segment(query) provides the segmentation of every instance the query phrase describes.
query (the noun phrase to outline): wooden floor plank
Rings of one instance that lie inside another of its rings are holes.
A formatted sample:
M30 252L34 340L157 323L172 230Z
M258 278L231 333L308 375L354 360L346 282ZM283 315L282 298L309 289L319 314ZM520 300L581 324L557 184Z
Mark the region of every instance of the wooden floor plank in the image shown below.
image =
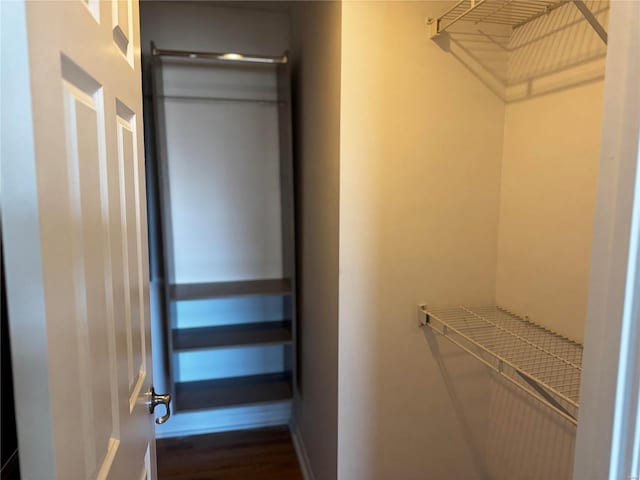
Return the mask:
M288 428L283 426L262 429L228 432L157 440L158 480L302 480L302 476Z

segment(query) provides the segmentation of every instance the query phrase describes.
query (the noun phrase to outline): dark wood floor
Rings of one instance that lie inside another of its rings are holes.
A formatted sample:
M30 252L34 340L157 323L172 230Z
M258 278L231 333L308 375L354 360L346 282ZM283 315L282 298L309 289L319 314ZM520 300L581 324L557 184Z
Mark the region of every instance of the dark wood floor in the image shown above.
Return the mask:
M302 476L288 428L284 427L219 433L157 440L158 479L164 480L302 480Z

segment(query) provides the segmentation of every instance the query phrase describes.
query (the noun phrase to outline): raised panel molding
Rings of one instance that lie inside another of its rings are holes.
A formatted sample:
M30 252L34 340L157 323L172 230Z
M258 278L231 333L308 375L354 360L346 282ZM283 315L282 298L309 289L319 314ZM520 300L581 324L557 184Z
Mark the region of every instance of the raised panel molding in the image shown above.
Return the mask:
M120 197L120 213L123 219L122 240L124 287L124 294L127 352L128 382L130 393L129 404L130 412L133 410L146 376L146 358L145 333L143 319L145 314L144 291L144 274L142 264L142 227L139 213L140 197L139 169L137 151L137 137L135 115L133 111L120 101L116 99L116 115Z
M127 60L133 67L133 54L131 46L131 40L133 37L133 19L132 21L133 6L131 0L113 0L112 6L113 40L117 47Z
M80 406L84 469L87 477L97 478L108 473L119 444L119 418L113 298L111 278L111 256L109 234L108 174L106 153L103 92L100 84L66 56L61 57L65 114L65 128L67 152L67 170L69 189L69 210L72 241L76 336L79 391L75 394ZM103 380L108 378L109 392L102 391Z
M148 444L146 451L143 464L142 471L140 477L141 480L152 480L151 473L151 460L150 447Z
M98 0L80 0L87 8L96 21L96 22L100 23L100 1Z

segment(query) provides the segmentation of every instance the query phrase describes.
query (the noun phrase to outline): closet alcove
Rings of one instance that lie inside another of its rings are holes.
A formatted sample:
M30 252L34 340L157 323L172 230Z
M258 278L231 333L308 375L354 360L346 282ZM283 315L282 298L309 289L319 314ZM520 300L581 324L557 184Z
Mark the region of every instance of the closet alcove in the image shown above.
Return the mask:
M554 271L558 253L571 248L571 225L561 226L556 213L545 204L545 198L536 198L532 183L537 181L541 192L554 190L554 166L548 159L515 146L516 153L522 157L503 158L501 206L498 228L498 249L497 300L508 305L458 306L443 308L420 305L421 325L428 327L496 372L510 383L572 424L577 426L583 346L576 338L581 338L586 304L564 302L562 296L578 295L568 290L578 290L580 285L571 285L571 276L578 280L576 272L588 270L587 260L583 255L581 264L568 264ZM576 45L575 37L564 39L567 51L578 50L585 58L579 58L577 63L597 60L606 47L608 35L602 23L606 9L599 4L589 6L583 1L552 1L461 0L457 2L437 17L427 19L431 38L436 42L458 23L471 25L503 49L508 61L502 93L507 104L518 100L509 97L508 92L518 74L518 64L512 59L523 51L540 64L552 64L557 50L557 42L545 51L546 45L539 45L527 52L527 44L535 44L545 37L562 30L575 30L576 17L587 21L577 24L582 32L592 33L590 40ZM545 137L539 141L547 151L567 149L562 138ZM590 192L579 191L580 184L567 183L563 188L567 195L582 196L588 201ZM584 215L587 219L592 212L571 210L578 206L586 207L587 202L568 207L561 213L570 221L571 217ZM536 96L532 86L541 73L532 69L526 99ZM546 289L540 285L540 278L547 275L549 283L557 282L561 290ZM542 236L537 238L522 238L523 232L536 227ZM558 13L556 22L544 24L545 18L554 11ZM513 308L533 310L534 320L527 314L514 313ZM544 246L544 235L558 237ZM566 54L560 71L576 65L567 65ZM536 276L538 280L528 281L526 275ZM527 30L527 26L539 20L538 24ZM550 305L559 304L556 312ZM537 177L533 182L526 176Z
M147 180L150 210L152 302L161 369L160 377L173 399L174 425L167 425L169 431L217 430L250 423L252 418L261 423L285 424L289 421L296 371L296 300L293 174L289 59L285 50L273 54L278 37L267 45L239 43L219 53L215 49L233 40L234 34L219 32L203 33L198 44L186 49L181 37L154 30L159 39L146 46L144 68L145 106L148 158ZM251 25L234 35L241 37L247 28L255 28L260 12L205 4L185 7L218 15L220 23L244 18ZM271 17L271 30L284 27L277 10Z

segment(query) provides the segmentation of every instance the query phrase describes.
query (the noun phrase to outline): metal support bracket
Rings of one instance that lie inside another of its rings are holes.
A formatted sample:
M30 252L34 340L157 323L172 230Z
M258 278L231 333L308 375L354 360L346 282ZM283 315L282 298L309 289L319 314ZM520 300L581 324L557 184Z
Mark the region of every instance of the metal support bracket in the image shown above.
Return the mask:
M555 409L568 417L572 420L572 423L577 424L577 418L573 415L554 398L547 392L533 379L529 376L519 371L516 373L534 390L549 404Z
M440 19L438 18L432 18L430 17L425 20L429 30L429 35L431 39L432 39L439 36L440 32Z
M421 327L428 326L426 325L430 322L430 318L428 313L427 312L426 308L426 304L420 304L418 308L418 326Z
M575 5L598 35L606 45L608 41L608 35L606 31L592 12L583 0L573 0L574 5Z

